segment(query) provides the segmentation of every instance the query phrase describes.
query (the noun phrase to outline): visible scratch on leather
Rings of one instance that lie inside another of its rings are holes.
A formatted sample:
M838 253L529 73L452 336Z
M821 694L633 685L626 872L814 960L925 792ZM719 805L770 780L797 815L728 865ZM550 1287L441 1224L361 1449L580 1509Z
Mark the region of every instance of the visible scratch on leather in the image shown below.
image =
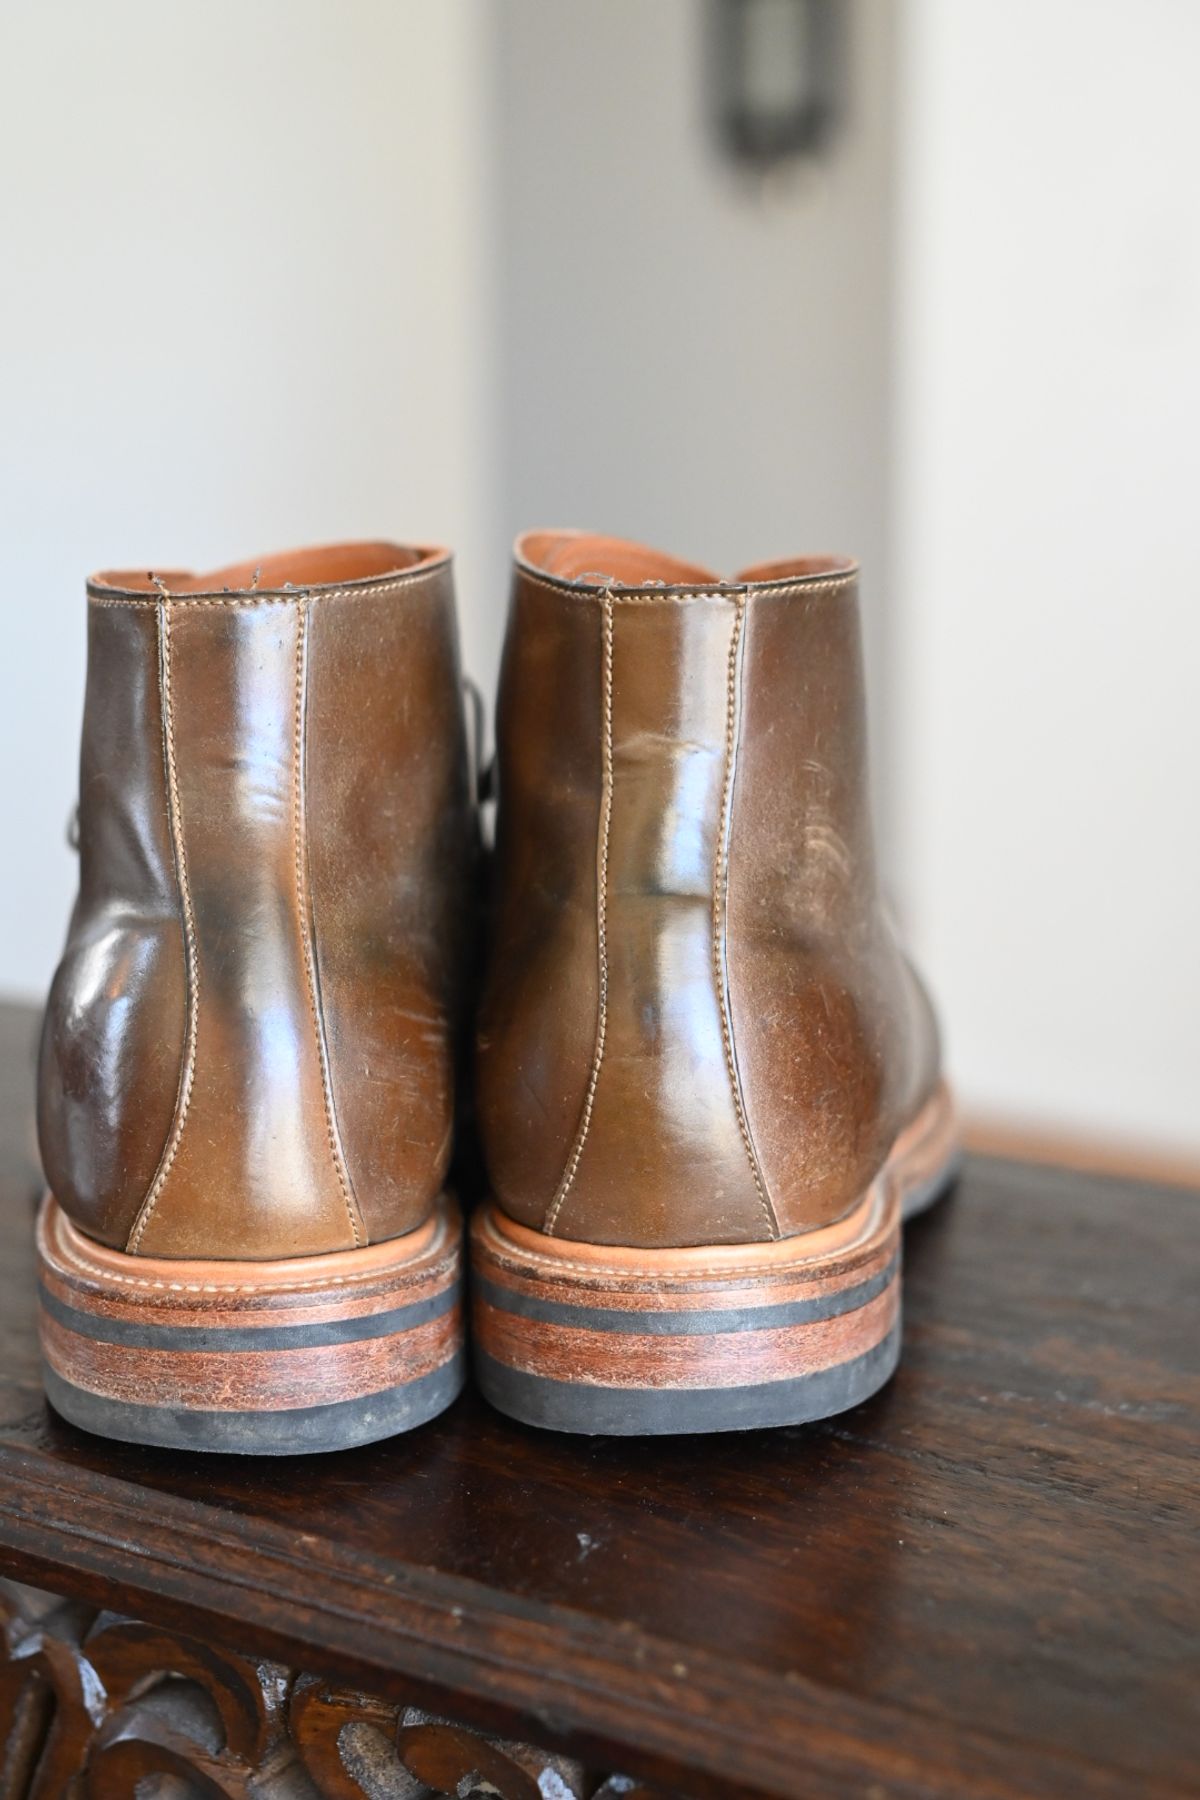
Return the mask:
M552 1124L551 1115L544 1098L539 1089L533 1084L523 1066L517 1070L517 1078L522 1089L530 1098L538 1112L548 1125Z
M773 1238L781 1236L778 1220L768 1196L746 1116L734 1044L729 993L726 918L726 902L728 882L728 855L736 761L740 732L740 694L746 598L743 593L734 598L735 611L728 656L725 749L725 766L713 886L712 932L713 968L720 1010L725 1058L740 1132L763 1215Z
M166 779L168 822L180 894L184 934L186 1003L185 1052L172 1127L163 1155L127 1240L127 1252L136 1253L175 1161L187 1118L194 1081L198 1028L199 978L195 920L182 827L176 755L171 673L171 599L169 595L156 603L159 647L159 678Z
M823 865L842 882L849 881L853 870L853 862L845 840L831 821L819 820L806 825L804 832L804 852L813 864Z
M349 1178L335 1112L314 949L311 907L306 868L305 789L308 613L308 600L302 597L297 605L293 735L293 835L297 920L321 1077L328 1146L356 1248L365 1243L365 1230Z
M563 1204L573 1184L588 1135L604 1053L607 1024L608 967L607 956L607 897L609 850L613 801L613 595L606 590L603 597L602 736L602 804L597 846L597 902L598 992L597 1029L592 1068L580 1124L568 1164L545 1219L543 1230L551 1235Z

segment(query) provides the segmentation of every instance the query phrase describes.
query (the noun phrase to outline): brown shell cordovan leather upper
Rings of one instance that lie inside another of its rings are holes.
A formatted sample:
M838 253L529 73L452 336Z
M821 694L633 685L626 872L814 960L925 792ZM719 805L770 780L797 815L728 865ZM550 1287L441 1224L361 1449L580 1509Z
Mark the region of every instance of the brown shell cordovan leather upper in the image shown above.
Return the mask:
M38 1127L47 1182L74 1224L105 1244L154 1256L265 1259L346 1249L410 1231L427 1216L443 1180L452 1137L453 1045L473 840L450 556L373 542L273 557L206 575L109 573L88 583L88 659L79 807L80 889L42 1030Z
M869 817L857 567L836 557L759 566L729 581L634 544L565 532L534 532L518 542L497 722L499 803L494 915L478 1038L477 1101L488 1171L499 1203L517 1222L566 1239L656 1248L772 1239L831 1223L856 1203L938 1080L938 1038L930 1007L896 942L880 901Z

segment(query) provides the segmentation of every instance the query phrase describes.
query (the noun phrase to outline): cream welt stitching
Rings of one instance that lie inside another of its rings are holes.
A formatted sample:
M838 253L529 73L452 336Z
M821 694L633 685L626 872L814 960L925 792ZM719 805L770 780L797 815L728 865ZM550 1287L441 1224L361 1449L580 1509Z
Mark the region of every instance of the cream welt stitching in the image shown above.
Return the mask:
M297 610L293 721L293 765L292 796L295 891L298 929L301 941L306 982L321 1075L327 1142L356 1249L363 1243L357 1204L352 1193L335 1116L326 1044L318 993L305 862L305 783L308 609L306 599L300 598Z
M746 1280L762 1276L782 1276L794 1271L802 1273L807 1265L818 1271L832 1258L812 1257L787 1263L754 1264L734 1269L727 1266L687 1270L684 1274L673 1271L658 1274L651 1270L636 1272L625 1269L546 1257L535 1259L549 1271L567 1271L588 1275L624 1277L655 1284L675 1282L685 1285L694 1280L712 1280L723 1278L735 1288ZM523 1273L521 1262L509 1253L494 1249L489 1254L498 1262L503 1262L518 1274ZM872 1255L894 1252L894 1239L882 1239ZM791 1239L776 1239L780 1243L790 1243ZM895 1274L901 1274L897 1263ZM533 1253L522 1253L532 1258Z
M726 924L726 898L728 879L728 849L737 747L740 728L740 694L745 598L737 598L728 656L724 776L713 887L712 926L712 950L714 975L720 1009L723 1045L738 1125L762 1211L772 1237L780 1237L779 1225L768 1197L745 1112L734 1046L728 987Z
M253 1283L240 1285L179 1283L106 1273L103 1282L118 1282L123 1285L158 1291L231 1295L243 1293L261 1294L267 1296L283 1292L317 1291L321 1292L378 1279L378 1275L366 1274L330 1278L325 1281L273 1284L269 1288ZM441 1273L440 1265L426 1272L431 1277ZM457 1259L448 1257L445 1266L450 1266ZM95 1283L98 1277L87 1277Z
M228 608L292 604L298 600L328 600L360 597L365 598L398 590L434 576L450 566L444 562L385 583L315 590L299 587L293 592L280 593L215 595L170 595L171 607L223 607ZM111 608L120 607L143 608L161 604L156 597L115 594L111 597L90 587L86 590L88 602L98 607Z
M101 1275L84 1265L65 1267L60 1278L64 1280L85 1279L95 1285L113 1283L156 1291L214 1294L252 1293L267 1296L285 1292L316 1291L321 1292L351 1285L383 1280L385 1276L407 1275L408 1271L403 1264L393 1271L374 1271L303 1282L262 1284L253 1282L241 1284L172 1282L105 1271ZM421 1279L431 1279L439 1275L443 1268L458 1265L458 1251L457 1247L421 1273Z
M415 1272L421 1280L438 1278L446 1268L457 1268L461 1260L461 1238L450 1233L444 1217L430 1245L415 1258L382 1270L376 1269L295 1282L193 1283L169 1281L100 1270L77 1255L69 1246L56 1245L46 1257L47 1267L65 1283L83 1279L96 1287L111 1283L158 1291L223 1294L253 1293L268 1296L282 1292L324 1291L336 1288L403 1277L407 1281Z
M547 578L519 565L516 572L523 581L565 599L603 601L606 597L615 605L639 605L688 604L705 600L728 601L738 598L777 597L794 593L814 594L840 591L855 585L858 579L857 572L824 580L799 579L794 582L750 584L731 584L678 592L616 592L594 586L576 585Z
M635 1273L631 1270L549 1258L537 1258L547 1273L566 1271L586 1275L620 1277L647 1284L643 1287L625 1286L625 1293L670 1292L675 1285L685 1290L692 1281L721 1281L724 1287L736 1290L760 1277L767 1276L789 1281L819 1278L831 1258L811 1257L786 1263L747 1265L743 1268L717 1267L689 1270L684 1275L671 1270L660 1274L648 1269ZM898 1235L880 1239L867 1253L871 1258L880 1257L886 1267L892 1265L892 1280L864 1306L875 1304L892 1291L901 1272L897 1251ZM529 1278L532 1271L505 1253L492 1248L488 1253L493 1262L503 1264L510 1273ZM864 1276L861 1266L849 1272L844 1288L830 1290L837 1294L853 1286ZM501 1303L484 1300L494 1310L506 1310ZM578 1300L568 1299L563 1304L579 1304ZM791 1239L777 1239L780 1244L791 1243ZM632 1315L636 1315L638 1308L626 1308Z
M727 1265L664 1271L660 1276L651 1268L636 1270L560 1257L511 1243L489 1228L486 1255L520 1273L525 1262L537 1263L549 1271L566 1271L589 1275L624 1277L640 1280L668 1280L686 1283L696 1279L723 1277L736 1284L744 1277L781 1274L790 1270L803 1270L806 1266L821 1267L864 1249L871 1256L893 1250L900 1233L899 1207L894 1208L894 1216L883 1216L883 1193L879 1193L858 1237L831 1251L792 1258L784 1258L783 1247L799 1247L807 1234L773 1240L780 1250L778 1260L731 1267Z
M171 634L169 602L155 601L158 611L159 656L169 825L180 891L184 930L186 1001L186 1038L185 1059L171 1132L163 1157L130 1234L126 1250L136 1253L177 1155L189 1109L194 1080L198 1030L199 978L195 922L183 834L174 735L174 719L171 680Z
M597 896L598 998L597 1029L593 1063L581 1121L569 1162L546 1217L544 1231L552 1235L558 1215L575 1178L590 1126L605 1047L607 1020L608 965L607 960L607 894L609 847L613 801L613 646L614 624L611 595L606 594L603 612L603 637L602 804L597 846Z

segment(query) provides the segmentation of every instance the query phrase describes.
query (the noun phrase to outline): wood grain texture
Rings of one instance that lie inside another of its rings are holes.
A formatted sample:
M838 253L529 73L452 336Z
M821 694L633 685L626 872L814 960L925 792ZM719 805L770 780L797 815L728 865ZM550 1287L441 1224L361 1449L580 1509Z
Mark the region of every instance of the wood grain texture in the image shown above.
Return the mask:
M0 1563L10 1574L206 1644L217 1657L248 1652L395 1706L414 1706L691 1795L885 1796L889 1800L1028 1800L1034 1796L1191 1797L1200 1777L1200 1510L1195 1469L1200 1402L1200 1203L1194 1195L982 1160L970 1162L956 1196L906 1231L906 1353L896 1380L859 1410L821 1425L712 1440L568 1440L509 1424L468 1394L441 1419L399 1440L309 1461L243 1462L101 1444L57 1421L41 1398L33 1323L30 1014L7 1013L0 1082ZM37 1683L25 1711L37 1723Z

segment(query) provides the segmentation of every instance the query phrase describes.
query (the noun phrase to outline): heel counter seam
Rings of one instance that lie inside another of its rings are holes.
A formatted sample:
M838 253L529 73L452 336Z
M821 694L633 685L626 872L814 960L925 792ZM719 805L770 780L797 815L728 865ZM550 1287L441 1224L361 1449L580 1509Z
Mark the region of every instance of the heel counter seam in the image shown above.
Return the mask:
M606 589L602 599L602 793L596 855L597 900L596 906L598 986L596 1038L591 1072L580 1122L564 1173L546 1214L543 1230L552 1236L558 1216L574 1182L590 1127L604 1054L607 1029L608 962L607 957L607 897L609 852L613 803L613 660L614 618L612 593Z
M724 1053L738 1125L762 1213L773 1239L782 1236L778 1219L768 1193L746 1115L734 1040L729 990L726 902L728 883L729 847L737 753L740 740L742 674L746 595L734 596L734 615L728 655L724 770L713 882L712 933L713 969L720 1012Z
M308 645L308 598L296 601L296 642L293 701L292 814L297 931L300 939L306 986L320 1071L327 1140L333 1167L356 1249L363 1246L369 1239L348 1171L334 1102L316 950L313 912L307 866L306 801L305 769L307 748Z
M184 1053L173 1119L159 1164L130 1231L126 1247L129 1253L136 1254L177 1156L189 1110L195 1075L198 1031L199 976L195 919L183 833L176 753L171 674L171 599L166 595L156 603L160 700L169 830L179 892L183 928L186 1020Z

